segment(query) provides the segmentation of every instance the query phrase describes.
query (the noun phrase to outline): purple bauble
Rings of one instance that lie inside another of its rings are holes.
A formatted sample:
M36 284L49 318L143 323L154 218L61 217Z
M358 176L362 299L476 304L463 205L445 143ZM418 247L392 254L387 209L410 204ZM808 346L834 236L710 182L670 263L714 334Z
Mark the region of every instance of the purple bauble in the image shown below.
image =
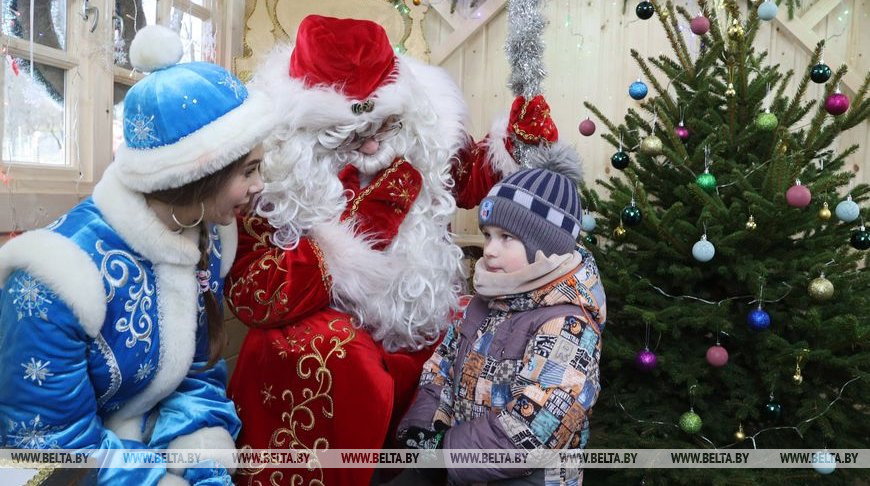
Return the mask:
M675 132L678 137L682 140L686 140L689 138L690 134L689 130L681 123L676 127L675 128Z
M579 131L582 135L587 136L591 136L596 131L596 125L591 119L587 118L579 124Z
M647 348L645 348L637 353L635 361L637 368L641 371L647 372L653 370L657 365L657 356L651 351Z
M710 27L710 22L707 18L702 15L699 15L691 20L690 24L690 28L693 33L697 35L701 35L705 34L709 31Z
M847 111L850 103L848 98L844 93L836 92L828 96L825 103L825 108L828 113L835 116L841 115Z

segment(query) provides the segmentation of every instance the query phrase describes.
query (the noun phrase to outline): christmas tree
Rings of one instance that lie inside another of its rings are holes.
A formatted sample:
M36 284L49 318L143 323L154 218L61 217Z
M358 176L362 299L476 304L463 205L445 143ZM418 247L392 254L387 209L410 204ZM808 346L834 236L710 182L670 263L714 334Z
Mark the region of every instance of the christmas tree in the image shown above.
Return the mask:
M584 189L585 206L598 214L598 230L585 238L600 267L608 297L608 322L602 366L603 390L594 411L590 448L851 449L870 445L870 277L866 269L870 234L863 226L861 206L870 192L867 184L855 185L844 164L858 147L837 151L829 148L842 132L859 126L865 129L870 107L867 97L869 75L851 101L837 89L847 67L832 70L821 62L823 43L819 43L805 72L783 72L752 44L761 23L771 14L753 1L744 15L735 2L726 0L720 14L703 0L699 17L668 2L642 2L637 12L641 18L658 17L675 53L647 58L632 50L644 78L630 87L629 94L641 102L617 125L588 102L586 106L610 129L604 136L616 149L611 162L619 175L598 183L603 195ZM822 478L814 469L699 469L586 470L588 484L794 484ZM867 470L839 468L824 478L832 484L854 484ZM678 26L683 21L703 40L698 56L691 55ZM807 97L809 83L825 83L825 95L818 100ZM795 92L788 88L794 76L800 80Z

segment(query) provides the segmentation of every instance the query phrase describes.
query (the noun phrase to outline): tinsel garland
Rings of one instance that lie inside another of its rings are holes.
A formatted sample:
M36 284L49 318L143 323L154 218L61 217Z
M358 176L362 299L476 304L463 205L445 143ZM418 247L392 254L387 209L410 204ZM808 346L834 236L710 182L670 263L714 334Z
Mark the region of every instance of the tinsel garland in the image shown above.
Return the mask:
M541 11L542 0L508 0L508 26L505 47L506 54L511 70L509 85L514 95L530 99L542 93L541 83L547 74L543 63L544 45L542 34L548 23ZM527 166L528 154L538 147L526 145L511 133L514 149L514 157L520 165Z

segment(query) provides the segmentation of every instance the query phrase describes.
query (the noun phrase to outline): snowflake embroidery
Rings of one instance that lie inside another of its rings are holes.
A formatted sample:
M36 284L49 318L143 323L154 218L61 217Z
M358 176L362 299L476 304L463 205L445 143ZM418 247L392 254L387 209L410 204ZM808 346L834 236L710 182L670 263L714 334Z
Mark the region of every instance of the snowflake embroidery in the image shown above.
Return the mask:
M217 84L225 86L232 91L236 99L242 99L242 95L245 91L244 86L236 78L229 74L226 74L222 80Z
M150 360L148 362L139 364L139 367L135 375L135 381L140 382L150 376L154 370L154 366Z
M155 115L145 115L142 111L141 105L137 105L137 112L133 117L125 119L125 123L129 126L132 136L131 142L135 145L137 145L151 141L157 142L161 141L158 137L154 135L155 130L154 121Z
M42 362L41 360L37 360L33 357L30 358L30 363L21 363L21 366L25 368L24 380L29 379L41 386L48 376L53 376L48 367L51 361Z
M53 299L57 297L55 293L50 290L43 284L33 277L27 274L18 278L18 285L13 285L10 289L10 293L14 293L18 294L13 300L13 304L17 307L18 315L18 319L23 319L25 315L29 317L36 315L44 320L48 320L47 306L53 303Z
M52 439L51 435L59 432L62 428L55 426L49 426L42 423L40 415L36 415L33 419L28 422L21 421L20 424L9 419L8 428L7 443L16 448L31 449L44 449L48 448L57 449L60 447L56 439Z

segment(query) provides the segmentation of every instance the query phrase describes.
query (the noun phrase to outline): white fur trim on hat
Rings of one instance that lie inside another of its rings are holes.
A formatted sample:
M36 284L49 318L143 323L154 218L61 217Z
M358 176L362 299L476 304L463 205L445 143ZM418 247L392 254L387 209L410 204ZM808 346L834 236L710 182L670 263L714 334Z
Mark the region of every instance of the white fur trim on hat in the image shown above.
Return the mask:
M102 327L106 312L106 294L99 271L90 256L70 239L49 230L40 229L27 232L5 243L0 250L0 285L4 286L9 275L16 270L24 270L36 277L58 295L73 313L86 333L91 337L95 337Z
M375 100L372 112L354 114L351 107L356 100L349 99L340 92L330 87L317 86L309 88L300 80L290 77L288 67L293 47L286 45L278 45L270 52L258 68L251 83L252 88L264 91L275 104L282 123L295 127L303 127L312 131L367 121L380 122L390 115L401 114L405 125L414 130L416 119L427 119L428 136L445 141L444 145L453 148L453 153L464 145L466 134L467 108L458 86L446 71L439 67L427 65L409 57L397 56L397 73L387 82L373 92L369 99ZM434 118L434 123L428 122Z
M250 151L267 136L274 127L276 121L273 103L266 95L255 90L249 90L249 97L239 106L175 143L151 149L133 149L122 143L116 154L115 159L119 177L127 187L142 193L148 193L160 190L179 187L218 171Z
M230 474L235 473L235 459L233 455L236 451L234 439L227 430L221 427L204 427L190 434L178 437L170 442L168 446L168 451L177 450L194 449L200 451L200 460L213 460L225 467ZM181 474L185 468L167 468L170 472Z

